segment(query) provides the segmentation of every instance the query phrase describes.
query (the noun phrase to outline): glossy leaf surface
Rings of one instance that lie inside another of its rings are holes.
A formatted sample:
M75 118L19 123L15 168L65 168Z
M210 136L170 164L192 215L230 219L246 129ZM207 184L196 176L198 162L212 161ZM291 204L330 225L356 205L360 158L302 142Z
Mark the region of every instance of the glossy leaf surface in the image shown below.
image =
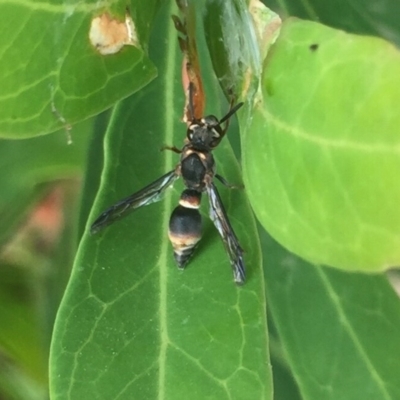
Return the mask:
M235 230L245 251L248 279L244 287L235 287L229 262L221 241L204 208L204 236L187 269L183 272L176 269L167 235L168 221L183 186L180 181L166 195L163 201L141 209L95 236L84 235L79 248L71 280L57 319L51 357L51 393L53 399L97 398L196 399L212 398L225 399L271 399L270 372L268 368L264 289L255 223L244 192L220 187L220 192ZM180 83L181 61L174 28L169 18L172 8L160 13L152 55L162 75L138 94L119 104L113 111L104 142L104 167L99 192L89 219L89 223L107 206L141 188L176 166L180 156L168 151L159 152L164 144L181 146L187 128L181 122L184 100ZM240 183L240 174L227 138L215 152L219 173L231 182ZM217 106L210 100L208 107ZM203 206L208 201L204 195ZM215 114L222 115L214 108Z
M396 106L400 101L400 53L394 47L380 39L350 35L312 22L288 20L284 24L278 40L271 50L264 66L262 82L263 102L257 104L250 124L244 137L244 178L255 213L265 228L285 247L310 261L351 270L378 271L400 263L400 214L398 206L400 202L400 188L398 181L400 166L398 129L400 121Z
M63 2L52 0L41 2L32 0L23 2L1 2L0 7L0 25L3 39L0 44L0 69L2 73L0 79L0 137L19 138L35 136L51 132L64 126L73 124L112 106L116 101L129 95L149 82L155 75L155 70L145 53L152 17L156 9L157 1L147 1L144 13L142 1L131 1L129 7L137 31L140 36L136 46L124 46L120 52L108 55L101 55L90 42L89 35L92 19L105 13L115 20L124 22L127 5L127 1L108 2L86 1L73 1ZM136 17L137 12L141 12L141 18Z
M400 301L385 277L380 275L350 274L333 269L313 266L290 253L265 234L262 238L263 250L268 256L264 264L267 298L289 365L299 386L303 400L326 399L352 400L361 398L368 400L399 398L398 371L400 367L400 344L398 340L400 333Z
M345 157L338 164L330 162L331 173L310 198L309 183L320 173L326 151L317 158L315 152L303 152L302 160L313 166L302 172L298 154L302 139L288 132L298 132L307 111L309 126L323 124L322 132L330 132L332 142L336 140L343 145L350 134L346 122L354 129L354 108L363 109L367 104L372 108L357 117L364 116L363 124L355 130L356 141L374 140L371 129L377 129L376 141L396 139L396 117L397 73L391 72L397 68L397 51L387 44L373 39L351 36L319 26L299 21L288 23L281 37L264 65L263 100L257 99L255 118L241 118L241 125L245 128L243 146L246 185L256 210L277 221L275 229L285 228L281 213L286 207L284 194L288 193L295 202L302 198L305 211L325 213L326 219L319 224L328 231L336 224L342 224L343 230L330 243L337 239L340 243L361 238L347 215L341 215L347 209L335 200L315 207L315 199L325 199L326 194L337 180L336 168L343 164ZM272 334L271 353L273 359L274 385L274 398L285 400L298 397L290 375L296 380L302 399L390 399L399 397L397 373L399 366L399 300L384 276L369 276L345 273L322 267L314 267L284 249L269 237L263 244L264 269L266 277L266 292L273 322L277 332ZM360 155L353 160L363 164L364 168L359 168L358 182L350 173L345 184L350 193L361 186L359 201L353 207L361 212L371 205L370 218L381 218L389 206L386 221L391 224L389 214L398 215L397 178L399 170L394 157L373 157L374 152L382 149L371 145L370 159L363 159ZM279 6L292 10L304 8L304 14L314 17L309 11L319 4L318 18L324 19L324 11L329 10L329 17L336 16L336 26L346 22L345 17L349 15L338 3L279 1ZM334 66L346 66L345 73L336 75L324 96L317 97L315 88L324 80ZM301 248L307 249L306 229L292 230L293 224L284 229ZM277 118L266 118L269 122L260 124L257 113L257 107L279 112L279 126L274 126ZM386 242L372 241L360 250L373 254L377 251L386 252ZM220 62L220 77L229 76L233 68L227 63ZM393 118L393 130L381 129L381 120ZM216 64L223 52L210 50ZM371 96L357 97L357 89L363 88ZM373 93L380 85L385 86L378 97ZM355 18L352 32L361 30ZM244 50L241 62L245 65L249 64ZM225 35L235 38L236 33L233 29ZM305 28L299 31L293 28L296 24ZM227 7L228 2L212 2ZM391 226L398 231L397 219ZM394 192L396 199L392 204L391 197ZM327 256L324 248L319 256ZM350 7L356 3L342 2ZM249 31L239 26L239 32ZM359 25L367 22L358 18ZM374 197L377 186L381 191ZM358 267L350 262L349 268ZM386 10L383 3L379 11ZM326 39L328 48L322 47ZM375 66L367 68L370 61ZM360 12L358 17L369 14ZM225 41L220 38L221 48ZM375 21L368 19L367 25ZM329 256L338 255L332 251Z
M309 0L305 1L289 0L263 0L264 4L272 9L285 19L290 16L295 16L304 19L317 21L326 25L347 31L347 32L381 37L394 43L398 46L400 45L400 30L397 16L400 14L400 3L396 0L380 0L379 2L359 0L337 0L333 2L328 2L321 0Z

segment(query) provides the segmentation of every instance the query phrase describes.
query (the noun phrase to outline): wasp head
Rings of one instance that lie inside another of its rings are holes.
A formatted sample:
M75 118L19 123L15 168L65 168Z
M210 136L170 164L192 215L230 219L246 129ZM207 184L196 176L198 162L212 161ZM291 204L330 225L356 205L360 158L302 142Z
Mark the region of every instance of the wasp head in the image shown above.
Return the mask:
M221 127L218 119L214 115L209 115L198 120L194 120L188 127L187 136L188 139L195 149L202 151L208 151L212 149L218 145L224 133Z

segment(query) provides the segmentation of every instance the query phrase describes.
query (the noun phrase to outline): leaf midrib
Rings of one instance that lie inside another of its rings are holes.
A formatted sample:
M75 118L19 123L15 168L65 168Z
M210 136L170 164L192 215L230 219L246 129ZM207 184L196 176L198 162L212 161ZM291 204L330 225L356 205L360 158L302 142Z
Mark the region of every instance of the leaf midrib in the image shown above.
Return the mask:
M159 320L160 344L159 365L158 398L160 400L165 399L165 392L166 358L167 348L170 341L168 336L167 321L167 269L165 268L168 258L169 246L167 240L161 240L160 255L158 263L159 273ZM164 143L169 144L173 143L174 112L168 109L173 109L174 95L174 76L176 69L175 56L177 48L177 40L175 28L171 22L168 29L166 42L168 47L164 89L164 110L165 130ZM163 217L161 226L163 231L159 234L165 235L167 231L169 222L169 212L171 208L171 196L166 196L163 202ZM165 156L164 171L170 171L173 167L172 152L164 152ZM171 2L168 13L172 15L173 2Z
M391 398L384 381L380 375L376 367L375 369L374 363L358 338L358 336L353 327L351 321L347 316L339 296L327 277L322 268L316 268L317 273L329 296L335 306L338 315L338 319L341 321L344 328L359 354L361 359L364 360L366 368L369 372L371 377L376 383L381 390L384 399L390 400Z

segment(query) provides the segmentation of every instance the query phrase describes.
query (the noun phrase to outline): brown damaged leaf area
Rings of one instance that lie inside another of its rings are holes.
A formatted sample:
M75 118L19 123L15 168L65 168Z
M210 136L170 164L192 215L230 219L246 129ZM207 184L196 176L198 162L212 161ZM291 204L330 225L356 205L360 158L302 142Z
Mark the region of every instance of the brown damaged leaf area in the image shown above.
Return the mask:
M200 119L204 116L205 102L205 95L201 75L199 59L196 40L195 14L193 5L186 4L186 2L178 2L179 9L182 15L181 18L175 15L172 15L173 22L178 34L178 39L180 48L183 54L182 75L182 82L185 95L185 101L183 121L189 125L193 119Z
M136 32L133 21L130 15L126 14L126 20L122 21L112 18L107 12L92 19L89 35L90 42L97 50L102 55L114 54L120 51L124 45L129 45L139 47Z

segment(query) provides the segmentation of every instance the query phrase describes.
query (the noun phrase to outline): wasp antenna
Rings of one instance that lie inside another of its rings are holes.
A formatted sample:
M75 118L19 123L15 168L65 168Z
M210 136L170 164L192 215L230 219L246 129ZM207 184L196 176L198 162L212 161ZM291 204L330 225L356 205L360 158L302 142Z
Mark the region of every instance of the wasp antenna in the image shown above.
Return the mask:
M235 113L236 113L239 108L243 106L244 103L242 102L240 103L239 103L235 106L229 110L229 111L219 122L219 124L221 124L226 121Z

